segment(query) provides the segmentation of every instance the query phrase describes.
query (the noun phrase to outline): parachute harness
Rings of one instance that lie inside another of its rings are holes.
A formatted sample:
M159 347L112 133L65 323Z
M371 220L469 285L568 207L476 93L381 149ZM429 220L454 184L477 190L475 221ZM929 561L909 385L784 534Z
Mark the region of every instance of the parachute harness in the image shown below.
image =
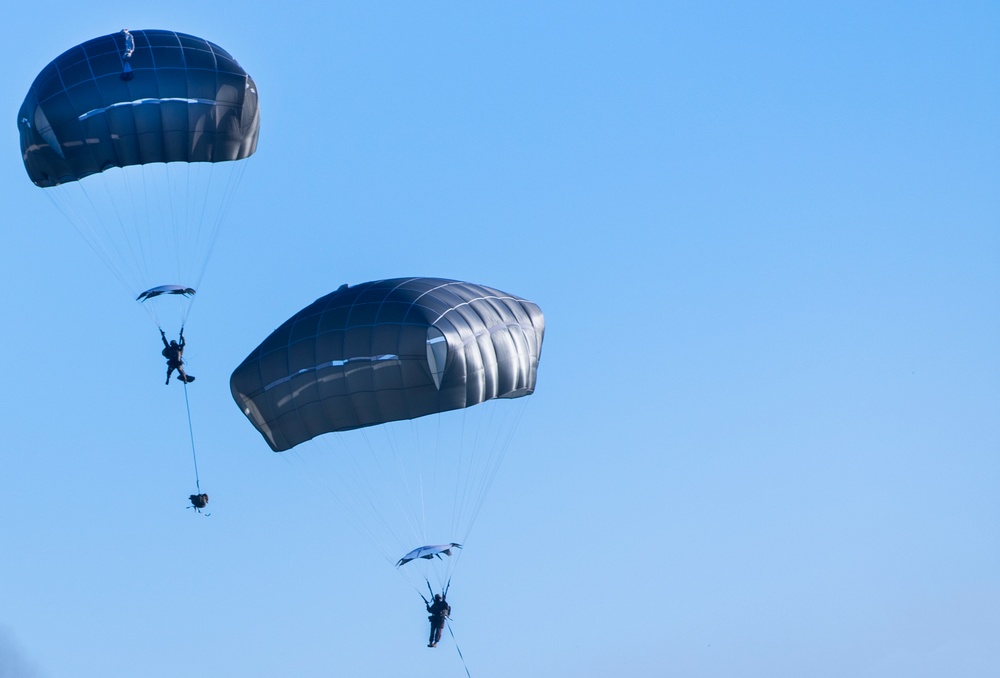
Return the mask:
M430 595L430 599L423 596L419 589L415 589L427 605L429 605L434 597L433 589L428 579L424 578ZM451 583L451 579L450 576L442 592L442 598L446 599Z

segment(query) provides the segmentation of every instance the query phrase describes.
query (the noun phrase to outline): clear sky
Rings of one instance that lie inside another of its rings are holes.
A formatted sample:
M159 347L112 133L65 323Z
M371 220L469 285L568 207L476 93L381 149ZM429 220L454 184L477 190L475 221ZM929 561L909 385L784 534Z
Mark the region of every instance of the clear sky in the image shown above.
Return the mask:
M1000 660L1000 8L995 2L436 2L52 2L7 4L2 25L0 196L6 240L0 333L5 347L0 540L0 677L9 678L464 676L452 638L429 651L422 602L295 465L272 453L229 397L228 376L253 347L296 310L345 283L421 274L483 283L534 300L546 313L547 331L537 386L458 567L451 592L456 637L472 676L887 677L992 676ZM157 330L26 174L19 156L15 115L35 75L65 48L124 28L168 28L205 37L229 50L258 82L262 131L187 325L191 405L203 489L213 497L208 519L184 508L193 480L182 389L165 385Z

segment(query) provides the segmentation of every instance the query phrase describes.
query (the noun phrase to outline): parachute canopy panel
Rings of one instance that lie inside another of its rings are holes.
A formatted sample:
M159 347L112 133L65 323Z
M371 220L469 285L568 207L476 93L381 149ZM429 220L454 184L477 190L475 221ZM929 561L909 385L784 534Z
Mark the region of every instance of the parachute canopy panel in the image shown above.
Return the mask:
M274 451L284 451L321 434L359 428L472 406L496 398L516 398L533 393L544 332L544 317L537 304L482 285L436 278L399 278L342 287L298 312L266 338L233 372L230 383L233 399Z
M259 128L259 112L256 84L227 51L202 38L166 30L125 30L74 46L50 63L35 79L17 116L24 164L31 180L42 188L77 180L110 168L161 162L217 162L243 159L255 153Z

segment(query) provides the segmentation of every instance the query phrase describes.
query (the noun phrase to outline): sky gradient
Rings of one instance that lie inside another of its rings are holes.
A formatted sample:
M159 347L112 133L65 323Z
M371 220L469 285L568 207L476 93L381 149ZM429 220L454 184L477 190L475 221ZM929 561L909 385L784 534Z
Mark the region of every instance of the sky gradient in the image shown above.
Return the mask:
M170 678L194 672L220 676L464 676L452 638L429 651L423 605L406 582L345 521L312 475L315 464L273 454L229 397L228 375L259 342L293 313L342 284L413 275L449 277L496 287L539 303L547 328L537 386L462 557L452 588L453 629L471 676L989 677L1000 662L1000 163L1000 7L990 2L846 2L828 6L794 2L440 3L298 2L254 5L176 0L166 10L54 0L44 10L21 3L4 9L0 110L9 111L0 169L7 243L0 331L7 346L0 540L0 675L4 678ZM14 117L33 79L47 63L74 44L124 28L171 28L223 45L253 77L260 90L261 132L187 324L190 395L202 487L212 497L208 519L183 509L194 482L181 386L165 386L157 329L24 172Z

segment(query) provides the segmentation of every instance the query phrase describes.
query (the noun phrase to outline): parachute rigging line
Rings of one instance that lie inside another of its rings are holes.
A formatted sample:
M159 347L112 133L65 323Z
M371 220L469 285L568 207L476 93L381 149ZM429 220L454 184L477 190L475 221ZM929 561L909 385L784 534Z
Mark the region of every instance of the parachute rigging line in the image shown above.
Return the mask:
M358 506L347 500L331 487L329 483L304 470L308 467L312 471L315 467L296 450L290 450L286 453L278 456L299 475L302 480L317 490L323 492L333 499L343 512L352 519L347 521L358 534L363 537L380 552L384 560L390 565L395 564L394 553L378 540L375 527L360 514ZM369 500L363 503L370 511L377 512L377 507ZM376 522L380 522L385 528L389 527L382 515L378 512ZM419 591L413 583L408 581L412 587ZM351 492L349 486L346 491ZM351 497L357 501L356 496Z
M47 191L44 194L55 208L62 213L64 217L84 240L91 249L108 268L112 274L119 282L125 290L132 291L129 282L120 270L114 266L114 259L104 250L99 247L95 237L84 228L85 220L78 209L57 192ZM91 206L91 210L95 211L93 200L84 188L79 188L80 192Z

